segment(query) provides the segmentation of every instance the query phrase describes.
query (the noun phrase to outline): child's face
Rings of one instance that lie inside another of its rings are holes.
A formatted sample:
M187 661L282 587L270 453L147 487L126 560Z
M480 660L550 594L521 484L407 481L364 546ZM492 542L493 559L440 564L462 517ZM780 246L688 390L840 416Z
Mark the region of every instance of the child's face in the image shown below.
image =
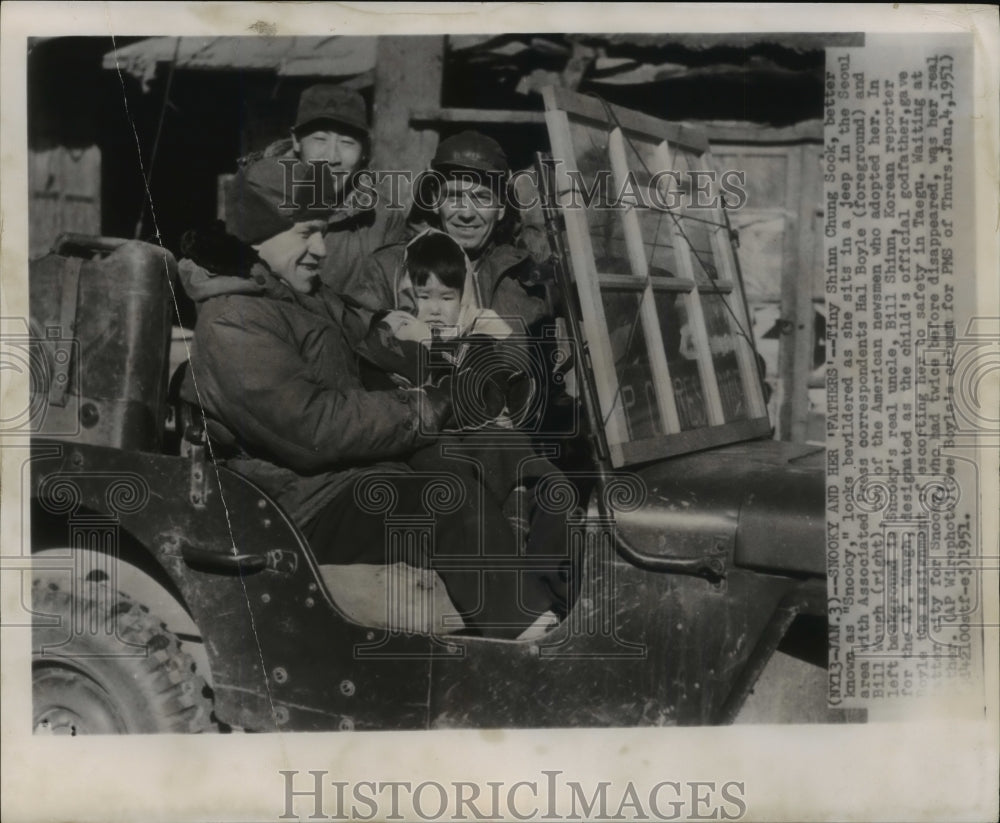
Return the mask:
M440 327L445 326L457 326L461 307L461 294L460 290L445 285L432 273L424 285L416 287L417 309L417 318L432 326Z

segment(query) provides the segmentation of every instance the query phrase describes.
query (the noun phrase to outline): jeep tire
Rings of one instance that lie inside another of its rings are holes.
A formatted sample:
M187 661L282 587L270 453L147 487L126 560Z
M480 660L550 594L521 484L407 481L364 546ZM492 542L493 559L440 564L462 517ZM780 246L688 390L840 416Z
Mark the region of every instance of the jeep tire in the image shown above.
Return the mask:
M127 596L100 584L76 579L77 593L65 590L69 579L41 576L33 579L33 662L32 666L33 728L39 734L70 734L196 732L210 728L211 705L205 680L195 670L194 660L181 649L178 639L143 606Z

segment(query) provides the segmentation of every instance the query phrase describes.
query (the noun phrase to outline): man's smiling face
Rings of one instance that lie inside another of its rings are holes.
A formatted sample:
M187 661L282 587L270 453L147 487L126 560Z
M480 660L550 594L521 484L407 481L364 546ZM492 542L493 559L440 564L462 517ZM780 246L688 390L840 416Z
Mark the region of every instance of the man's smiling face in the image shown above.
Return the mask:
M327 254L323 238L328 224L323 220L310 220L297 223L289 229L274 236L255 247L262 260L269 266L273 273L297 291L308 294L315 290L319 282L320 265Z
M473 257L487 245L496 227L505 215L505 208L497 194L488 187L468 180L447 180L438 214L443 228L469 255Z

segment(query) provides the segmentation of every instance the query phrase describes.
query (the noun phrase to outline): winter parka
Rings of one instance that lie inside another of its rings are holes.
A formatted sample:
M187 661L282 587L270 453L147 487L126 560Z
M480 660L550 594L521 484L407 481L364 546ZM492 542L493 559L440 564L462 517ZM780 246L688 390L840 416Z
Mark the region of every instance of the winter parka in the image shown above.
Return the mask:
M277 501L301 527L363 472L391 468L380 461L404 458L429 441L420 435L416 393L399 389L367 392L361 384L355 347L368 331L368 314L348 306L324 286L314 295L299 294L272 274L262 263L255 263L253 274L263 291L253 294L220 294L203 302L195 330L194 355L180 392L186 401L202 407L208 419L233 436L234 448L225 465L257 483ZM401 464L391 464L392 470L406 470Z

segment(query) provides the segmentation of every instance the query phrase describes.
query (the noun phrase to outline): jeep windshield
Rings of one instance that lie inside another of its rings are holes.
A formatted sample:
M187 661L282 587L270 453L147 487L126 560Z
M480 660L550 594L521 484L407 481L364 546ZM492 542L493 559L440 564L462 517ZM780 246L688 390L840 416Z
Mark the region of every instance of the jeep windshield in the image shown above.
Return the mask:
M770 434L769 424L738 268L722 200L726 193L731 203L741 194L732 180L719 179L702 134L557 88L549 88L543 93L553 158L543 162L549 197L557 202L564 219L565 237L579 301L582 334L593 366L591 371L609 457L615 468Z

